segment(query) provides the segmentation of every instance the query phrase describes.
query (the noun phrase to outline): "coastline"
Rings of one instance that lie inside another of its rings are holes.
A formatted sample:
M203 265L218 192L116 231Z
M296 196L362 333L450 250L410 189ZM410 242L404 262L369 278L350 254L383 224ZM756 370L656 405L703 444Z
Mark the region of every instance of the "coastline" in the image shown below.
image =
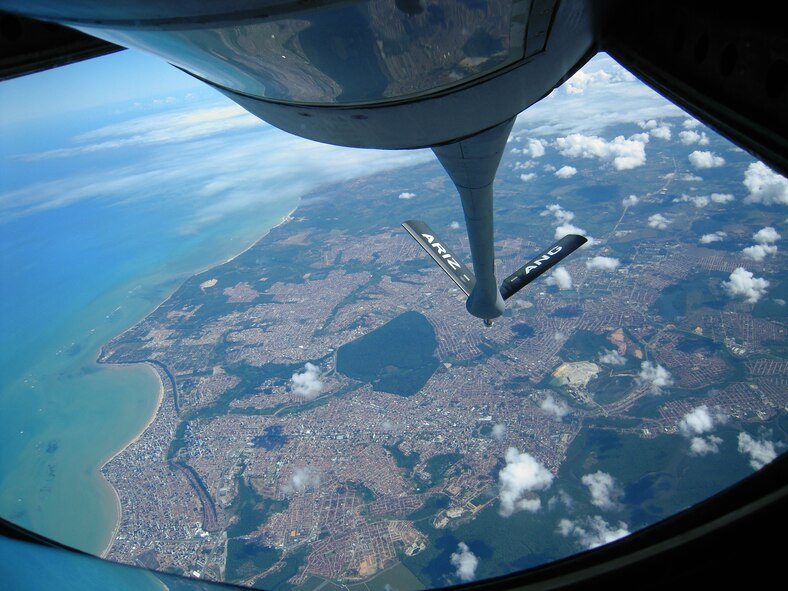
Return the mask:
M103 471L106 466L140 439L156 418L164 401L165 387L160 374L152 363L148 361L142 361L134 363L115 363L104 361L105 349L107 344L121 337L134 327L140 321L138 320L121 332L102 344L94 358L96 364L107 366L143 365L156 376L159 386L156 405L142 429L130 440L107 457L98 468L99 477L112 492L116 507L116 519L105 548L99 555L105 559L111 550L122 523L123 509L119 492L115 487L104 475ZM218 266L231 262L257 245L275 229L293 220L293 216L299 207L297 205L275 225L270 227L262 236L255 240L241 251L224 261L217 262L191 273L187 279L191 278L206 272ZM151 315L172 297L172 292L156 306L142 317L144 319Z
M149 311L137 321L133 323L125 329L103 343L99 349L98 355L94 357L97 363L109 365L117 365L101 361L106 345L115 340L120 338L135 326L140 321L155 313L177 290L184 282L193 277L195 277L212 269L230 262L242 255L257 245L261 241L269 235L271 231L293 220L293 215L297 210L299 206L296 206L275 225L270 227L265 233L242 250L226 260L213 262L206 266L198 269L186 276L177 288Z
M126 451L129 447L137 442L154 421L160 409L164 399L164 385L159 374L151 364L147 362L141 362L138 364L147 368L156 378L159 383L159 387L157 397L157 401L154 408L145 424L135 436L121 447L113 452L106 458L98 469L100 477L112 492L114 497L117 517L106 546L99 555L103 559L109 554L122 522L122 513L123 509L119 493L113 484L104 476L103 471L105 467L117 457ZM105 365L114 365L112 364L102 364Z
M225 264L230 263L256 246L270 234L275 229L293 220L293 215L299 207L298 205L289 212L276 224L272 226L261 236L253 241L245 248L234 255L224 260L212 263L191 273L188 278L192 278ZM159 304L156 309L169 299L168 297Z

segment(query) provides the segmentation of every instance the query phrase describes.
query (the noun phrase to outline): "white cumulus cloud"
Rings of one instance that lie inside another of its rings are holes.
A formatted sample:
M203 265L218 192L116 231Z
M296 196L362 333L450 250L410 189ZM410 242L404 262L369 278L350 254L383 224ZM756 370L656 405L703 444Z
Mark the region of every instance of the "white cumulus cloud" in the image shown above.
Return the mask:
M670 125L658 125L657 122L652 119L647 123L649 123L649 127L643 129L648 129L648 134L652 137L654 137L660 140L669 140L671 137Z
M743 183L750 193L745 198L745 202L750 203L761 203L765 205L779 204L782 205L788 205L788 181L782 176L774 172L760 161L749 165L745 173L745 177Z
M568 223L565 223L558 226L555 231L554 235L556 240L560 239L567 235L571 234L586 235L585 230L572 224ZM590 237L586 236L588 239L588 243L592 242L592 239Z
M600 353L599 357L599 361L606 364L611 365L621 366L626 364L626 358L622 355L616 350L608 350L604 349L602 353Z
M301 373L296 372L292 375L291 382L291 389L293 393L307 399L312 399L316 397L321 393L323 386L320 368L311 363L306 363L304 369Z
M307 465L306 467L297 468L292 475L288 484L283 487L283 491L287 494L291 494L297 492L302 492L312 488L316 488L319 486L320 480L318 473Z
M622 136L618 136L612 140L608 141L598 136L591 136L576 133L556 139L556 145L562 155L577 158L596 158L607 164L611 165L616 170L627 170L644 165L646 161L645 145L648 141L648 134L640 134L627 139Z
M672 135L671 130L669 126L664 125L649 131L649 134L653 137L658 138L656 139L670 140Z
M703 181L703 178L697 175L694 175L690 173L683 173L683 174L676 176L676 180L686 182L699 182Z
M561 506L562 505L571 511L574 506L574 502L571 496L563 490L558 490L556 494L548 500L548 509L553 510Z
M722 231L715 231L715 232L707 234L702 235L699 241L702 244L707 244L721 241L728 235Z
M756 244L742 249L742 253L747 257L758 262L763 261L767 255L772 255L776 254L778 250L777 246L768 244Z
M619 259L611 257L601 256L596 256L585 261L586 266L588 269L595 270L611 271L617 268L620 264Z
M688 158L691 164L696 168L702 169L717 168L723 166L725 163L725 159L709 151L702 151L696 150L691 153Z
M520 510L525 510L533 512L538 511L541 506L539 498L525 497L528 493L549 488L554 478L552 473L532 456L526 452L520 453L517 448L509 447L506 453L506 465L499 473L500 494L500 515L507 517Z
M525 146L521 148L513 148L509 151L512 153L531 156L533 158L539 158L545 155L545 143L543 140L535 139L528 139ZM518 137L514 138L519 142L522 139Z
M564 179L569 178L573 176L577 173L577 169L574 167L566 165L559 169L554 173L556 177Z
M612 526L599 516L594 516L581 521L572 521L568 519L562 519L558 525L558 533L566 537L573 536L583 548L590 549L609 543L626 536L630 534L627 524L620 522L617 526Z
M728 203L735 200L735 197L731 194L712 193L710 196L712 202L721 204Z
M682 194L681 197L675 198L674 197L673 202L688 202L692 203L695 207L700 208L704 207L710 203L710 197L702 195L697 195L689 196L691 195Z
M565 267L561 266L553 271L550 276L547 277L546 282L547 285L555 285L561 290L571 289L573 284L571 276Z
M572 76L564 85L567 94L574 95L584 94L587 87L597 85L603 85L607 84L611 81L612 75L604 70L599 70L591 72L587 72L581 69Z
M525 174L521 174L520 176L520 180L524 182L527 182L532 180L537 177L536 173L527 173Z
M673 199L673 202L687 202L692 203L695 207L700 208L705 207L711 203L722 204L730 202L735 199L733 195L727 194L714 193L710 195L691 195L683 194L679 197Z
M777 457L777 453L774 442L765 439L761 440L757 440L745 432L741 432L738 437L738 451L750 457L750 464L753 469L757 470L763 467L772 461Z
M692 437L690 441L690 454L696 456L701 456L711 454L715 454L719 452L719 447L722 442L722 440L719 436L709 435L705 437Z
M625 207L630 207L636 205L640 200L640 198L633 194L632 194L622 200L622 205Z
M658 139L671 140L671 130L669 125L660 123L653 119L638 122L638 125L643 129L648 131L649 135Z
M501 441L504 439L506 432L506 426L503 424L494 424L491 433L493 438L497 441Z
M649 216L648 221L648 226L657 229L662 230L666 229L668 225L672 222L661 214L657 213Z
M698 132L691 130L687 130L679 132L679 138L682 144L687 145L697 144L700 145L709 145L709 139L705 132Z
M540 404L540 409L546 414L559 420L560 420L570 412L570 408L564 401L555 399L552 394L548 394Z
M670 372L662 366L658 364L654 365L649 361L643 361L641 364L641 370L638 377L639 381L648 385L652 394L658 395L662 393L662 389L672 386L674 383Z
M690 454L699 456L718 453L722 439L714 435L709 435L717 426L726 422L728 417L719 409L711 409L706 405L700 405L684 415L679 424L679 432L690 440Z
M679 431L687 438L697 435L701 435L712 431L719 425L727 422L727 417L720 409L711 409L705 404L697 407L685 414L679 423Z
M587 486L591 495L591 500L592 504L604 510L613 510L621 508L620 499L623 495L623 490L616 483L614 478L608 473L601 471L597 471L596 473L584 475L581 479L582 483Z
M398 197L399 199L408 200L412 199L417 196L416 195L415 193L409 192L401 192Z
M760 244L770 244L779 240L780 240L781 236L772 226L768 226L761 229L753 234L753 240Z
M529 139L527 148L528 152L527 153L533 158L538 158L544 156L545 152L545 145L543 141L538 139Z
M559 224L555 231L555 239L558 240L569 234L574 234L585 235L585 230L570 223L574 219L575 215L572 211L566 210L558 204L552 204L547 206L540 214L542 216L548 216L552 215L555 219L554 223ZM587 236L588 240L587 245L593 243L593 239Z
M452 565L456 568L456 575L461 581L466 582L473 580L475 577L476 569L478 565L478 559L464 542L460 542L457 547L457 551L451 554L450 560Z
M553 204L546 206L545 210L540 213L540 216L554 215L556 223L561 224L570 222L574 219L575 215L573 212L563 209L563 207L558 204Z
M693 129L699 126L701 122L696 119L692 118L686 118L682 123L682 127L685 129Z
M742 267L738 267L730 274L728 282L723 280L722 285L728 295L733 298L742 297L749 303L753 304L757 302L765 295L766 291L770 284L768 280L761 278L757 278L753 274Z

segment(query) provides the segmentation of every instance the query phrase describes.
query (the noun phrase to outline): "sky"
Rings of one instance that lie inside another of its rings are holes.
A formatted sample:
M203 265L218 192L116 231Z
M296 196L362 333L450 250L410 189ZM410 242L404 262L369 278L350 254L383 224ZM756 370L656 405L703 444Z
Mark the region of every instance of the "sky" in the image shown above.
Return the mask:
M265 202L265 195L302 195L320 183L341 181L361 175L425 161L433 157L428 150L385 152L334 147L305 140L282 132L253 116L216 91L158 59L128 50L91 60L0 83L0 156L7 156L0 184L0 222L93 199L116 204L188 195L193 204L192 216L182 222L181 233L192 233L228 214Z
M119 103L128 102L131 97L140 101L152 97L164 100L168 96L185 94L191 92L203 93L211 90L204 84L161 60L134 50L125 50L120 52L31 75L20 77L0 83L0 126L92 109L100 109ZM101 80L102 84L95 84L96 80Z

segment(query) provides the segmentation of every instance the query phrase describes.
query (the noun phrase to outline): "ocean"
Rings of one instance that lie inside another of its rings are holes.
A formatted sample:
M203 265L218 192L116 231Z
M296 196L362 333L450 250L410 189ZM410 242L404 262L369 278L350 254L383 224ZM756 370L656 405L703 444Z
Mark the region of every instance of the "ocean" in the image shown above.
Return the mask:
M174 198L152 200L126 193L119 187L108 186L106 195L45 202L37 193L58 195L51 185L62 185L65 194L95 182L97 169L102 176L146 174L166 153L156 146L153 154L127 149L75 158L23 159L19 155L37 154L69 145L72 137L111 124L111 115L98 120L94 114L85 113L62 126L45 121L5 135L0 146L0 289L0 415L0 516L87 552L101 553L108 544L118 517L117 497L98 471L105 461L136 436L155 412L161 383L150 368L100 366L94 363L101 345L145 316L191 274L234 256L256 241L298 204L297 191L268 196L218 216L194 232L183 228L194 221L195 201L188 198L188 187L169 186Z

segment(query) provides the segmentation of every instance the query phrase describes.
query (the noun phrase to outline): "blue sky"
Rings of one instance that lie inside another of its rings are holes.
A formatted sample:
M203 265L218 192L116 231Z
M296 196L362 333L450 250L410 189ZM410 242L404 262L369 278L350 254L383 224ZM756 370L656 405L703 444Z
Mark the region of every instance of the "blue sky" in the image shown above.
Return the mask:
M0 133L0 222L90 199L105 205L153 202L157 199L188 200L189 215L179 222L179 233L188 234L223 218L286 196L296 198L322 185L434 160L431 150L381 151L340 148L300 139L271 127L203 84L158 59L129 50L0 84L0 127L8 133ZM696 154L690 160L698 181L714 170L700 165L725 161L704 146L705 128L637 80L607 55L598 55L564 85L519 116L512 135L512 152L520 153L523 182L551 172L539 169L535 150L561 154L567 164L555 175L565 179L590 161L622 171L643 167L649 154L665 142L679 143ZM764 173L758 184L770 187L767 197L771 203L788 203L788 185ZM610 137L609 127L623 124L640 125L640 132L627 137ZM403 177L403 186L392 187L392 197L414 191Z
M171 95L184 95L190 92L205 92L208 88L205 84L187 75L160 59L132 50L125 51L10 80L0 83L0 125L50 117L88 109L105 108L110 105L139 101L152 97L165 98Z
M193 205L192 215L181 221L180 232L189 233L230 213L265 204L268 200L302 195L322 183L340 181L433 158L429 151L385 152L339 148L302 140L278 130L251 115L214 90L155 57L130 50L0 83L0 131L0 192L0 222L86 200L100 201L106 204L148 201L166 196L170 200L189 198Z

